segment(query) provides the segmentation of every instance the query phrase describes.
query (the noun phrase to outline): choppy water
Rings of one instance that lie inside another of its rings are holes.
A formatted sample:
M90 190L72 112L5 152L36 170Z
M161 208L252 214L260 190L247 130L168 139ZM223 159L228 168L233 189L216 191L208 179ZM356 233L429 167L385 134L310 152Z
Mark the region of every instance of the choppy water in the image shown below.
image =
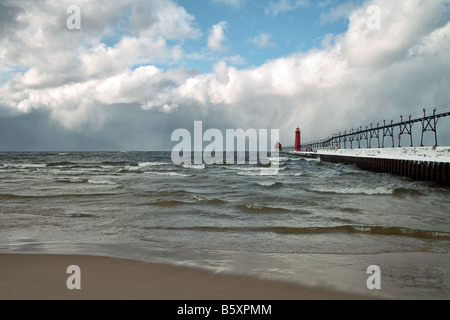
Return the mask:
M382 271L382 290L375 294L387 297L416 298L450 298L450 190L389 175L362 171L355 167L332 164L285 155L281 156L279 175L262 176L258 165L174 165L168 152L111 153L0 153L0 252L27 252L99 254L198 267L215 271L255 275L263 277L366 293L367 266L379 265Z

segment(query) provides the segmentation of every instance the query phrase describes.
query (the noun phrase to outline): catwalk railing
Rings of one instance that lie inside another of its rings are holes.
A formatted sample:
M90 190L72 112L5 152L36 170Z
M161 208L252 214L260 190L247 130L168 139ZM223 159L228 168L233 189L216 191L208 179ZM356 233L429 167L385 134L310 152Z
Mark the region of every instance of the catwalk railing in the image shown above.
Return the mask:
M411 114L406 120L400 115L401 121L394 123L393 119L389 125L385 120L382 126L378 123L376 127L371 124L364 129L361 127L357 130L352 129L350 132L344 131L344 133L333 134L331 138L315 141L301 145L301 151L316 151L319 149L347 149L347 144L351 150L357 142L357 148L362 148L362 142L366 140L366 148L372 148L372 140L377 139L377 148L385 148L385 142L386 138L392 140L392 147L395 147L395 138L394 133L398 127L398 147L401 147L401 138L405 135L409 135L412 148L413 146L413 133L412 129L414 124L420 122L422 126L421 137L421 146L423 146L424 140L424 134L427 132L434 132L435 146L438 146L437 126L439 119L450 116L450 111L436 113L437 109L434 109L432 115L427 115L427 111L423 109L423 117L413 118Z

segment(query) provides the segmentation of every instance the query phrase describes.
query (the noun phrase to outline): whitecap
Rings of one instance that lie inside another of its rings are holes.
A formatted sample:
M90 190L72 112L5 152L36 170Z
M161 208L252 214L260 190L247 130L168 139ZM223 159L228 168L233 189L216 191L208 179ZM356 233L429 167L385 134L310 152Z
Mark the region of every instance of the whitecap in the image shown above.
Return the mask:
M168 171L166 172L146 172L146 174L156 175L165 176L173 176L188 177L192 177L193 175L179 173L175 172Z
M199 170L206 169L206 168L205 164L197 165L193 164L195 165L189 164L183 164L183 167L188 169L192 169Z
M252 167L230 167L229 169L237 170L242 171L260 171L261 169L262 168Z
M116 185L116 183L109 180L93 179L89 179L88 182L89 184L100 185Z
M304 172L297 172L295 173L280 173L280 175L285 176L293 176L298 177L303 176L308 174ZM281 169L283 169L282 167Z
M125 170L132 171L140 171L141 169L141 167L131 166L127 166L126 165Z
M3 164L3 167L6 168L15 168L20 169L37 168L43 168L47 167L47 164L32 164L22 163L19 163L15 164Z
M318 187L320 188L314 188L308 191L311 191L321 193L347 194L351 194L354 195L358 194L373 195L392 195L394 191L394 190L389 188L383 187L374 188L354 187L350 188L350 187L345 188L345 187L326 188L322 188Z
M261 171L259 169L258 172L254 171L241 171L237 173L237 175L244 176L259 176L261 175Z
M272 181L273 182L266 181L268 182L258 182L257 184L261 186L268 187L274 186L280 182L276 182Z
M138 164L139 167L144 167L161 166L168 165L168 163L160 162L143 162Z

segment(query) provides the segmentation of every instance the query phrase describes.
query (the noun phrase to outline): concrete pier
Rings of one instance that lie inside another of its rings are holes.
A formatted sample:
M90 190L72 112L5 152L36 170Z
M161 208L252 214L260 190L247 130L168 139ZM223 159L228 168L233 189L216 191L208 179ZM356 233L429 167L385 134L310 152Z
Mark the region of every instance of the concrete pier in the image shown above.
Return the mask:
M450 187L450 147L431 148L423 147L421 148L405 148L383 149L350 149L328 150L319 150L317 153L322 161L337 163L342 163L348 165L355 165L364 170L382 173L388 173L396 175L408 177L414 180L433 182L443 186Z
M320 160L335 163L342 163L348 165L355 165L362 169L382 173L389 173L401 176L405 176L418 181L425 181L434 182L440 185L446 186L450 186L450 163L421 161L372 158L350 157L331 155L320 155Z

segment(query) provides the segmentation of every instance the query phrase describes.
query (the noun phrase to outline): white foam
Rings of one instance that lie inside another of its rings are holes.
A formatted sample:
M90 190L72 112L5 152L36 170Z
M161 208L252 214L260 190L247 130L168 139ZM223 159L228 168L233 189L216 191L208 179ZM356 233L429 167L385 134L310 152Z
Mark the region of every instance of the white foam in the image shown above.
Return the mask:
M192 175L185 174L174 172L168 171L166 172L146 172L146 174L156 175L165 176L173 176L188 177L192 177Z
M130 166L126 166L125 169L129 171L138 171L142 169L142 167Z
M259 171L260 169L261 168L253 167L231 167L228 169L231 169L241 171Z
M237 173L237 175L244 176L257 176L261 175L261 171L259 168L256 173L256 171L241 171Z
M258 182L257 184L261 186L269 187L272 186L276 185L278 182Z
M384 187L380 187L372 189L368 188L360 187L327 187L329 188L324 187L322 188L313 188L309 191L324 193L346 194L350 194L355 195L355 194L378 195L392 195L394 191L393 189L388 188Z
M205 164L198 165L192 164L183 164L183 167L189 169L201 170L206 169L206 168Z
M88 182L89 184L100 185L116 185L116 183L109 180L93 179L89 179Z
M297 172L295 173L280 173L280 175L285 176L293 176L297 177L306 175L308 173L301 172Z
M141 167L146 167L159 166L163 166L168 164L169 163L157 162L142 162L144 163L139 163L138 166Z
M270 157L266 158L266 159L272 162L276 162L289 161L290 159L291 158L283 157Z
M112 169L117 168L115 166L107 165L102 165L101 168L104 169Z
M34 168L43 168L47 167L47 164L31 164L23 163L20 163L16 164L3 164L3 167L6 168L17 168L21 169Z

